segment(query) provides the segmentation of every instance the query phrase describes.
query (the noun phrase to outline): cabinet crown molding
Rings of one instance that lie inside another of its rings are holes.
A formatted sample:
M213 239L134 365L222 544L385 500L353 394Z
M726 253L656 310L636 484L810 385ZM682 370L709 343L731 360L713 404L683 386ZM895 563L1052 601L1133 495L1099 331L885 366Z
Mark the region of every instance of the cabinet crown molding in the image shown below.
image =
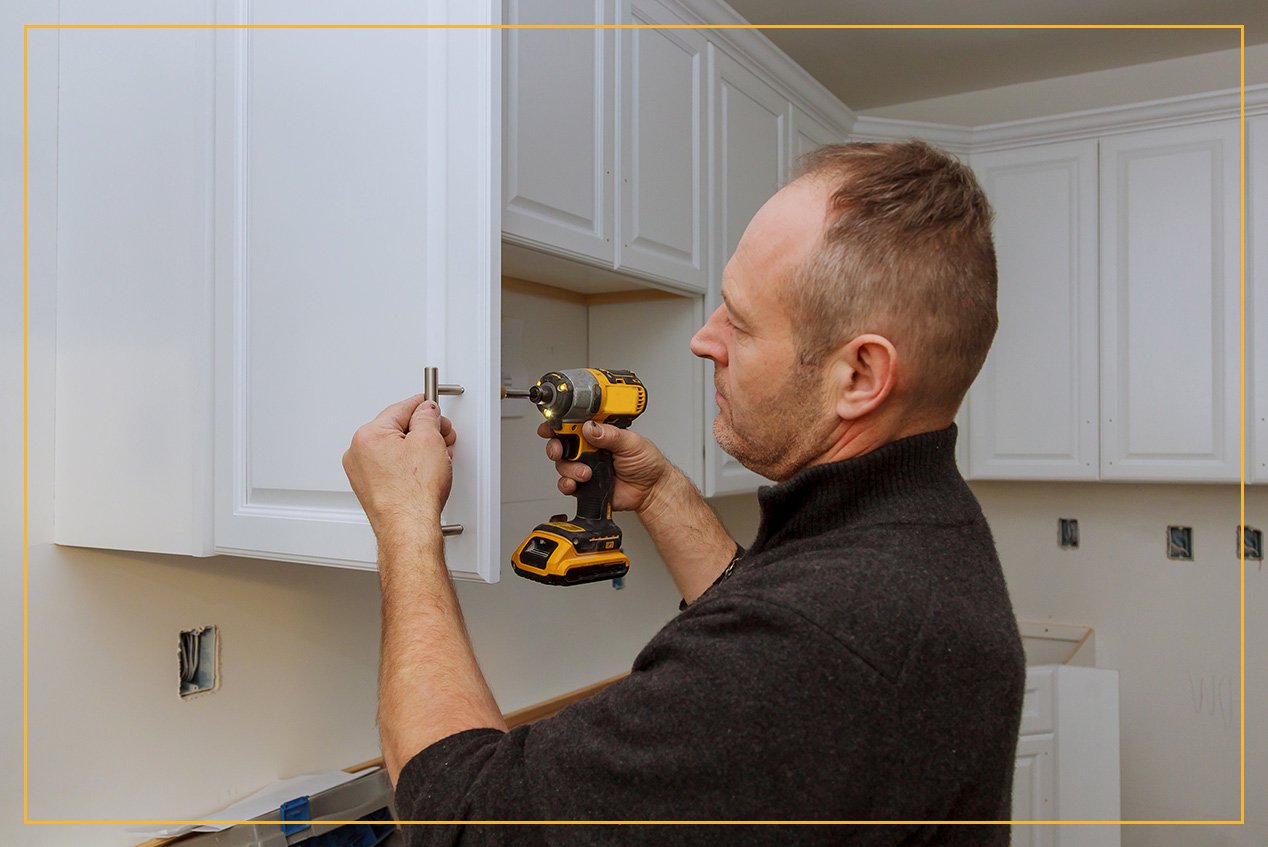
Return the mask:
M762 31L756 28L722 0L663 0L691 22L707 27L738 25L745 28L709 29L708 38L735 56L774 75L768 81L784 95L807 111L811 117L844 134L850 132L857 116L821 83L770 41Z
M886 140L909 137L920 138L939 145L954 153L985 152L1052 142L1082 140L1135 131L1185 125L1234 118L1240 115L1241 98L1239 88L1163 99L1121 106L1107 107L1052 116L968 127L950 124L858 116L851 131L852 140ZM1268 84L1246 87L1245 92L1245 113L1247 117L1268 113Z

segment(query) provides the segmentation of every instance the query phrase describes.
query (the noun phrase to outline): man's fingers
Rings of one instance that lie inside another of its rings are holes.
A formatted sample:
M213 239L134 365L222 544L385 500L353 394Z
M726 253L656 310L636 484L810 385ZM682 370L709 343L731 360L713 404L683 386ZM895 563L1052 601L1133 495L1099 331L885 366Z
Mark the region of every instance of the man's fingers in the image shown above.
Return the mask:
M586 481L591 477L592 473L591 469L587 466L581 463L558 461L556 463L556 469L561 477L581 481Z
M452 421L448 418L442 415L439 419L439 431L444 440L446 445L451 447L455 443L457 436Z
M561 442L557 439L553 439L546 444L546 456L553 461L559 461L562 457L563 450Z
M417 394L389 406L377 415L373 422L376 426L396 430L403 434L408 431L413 416L423 399L423 394Z
M574 480L566 478L560 478L557 484L558 490L563 494L568 495L572 495L576 493L577 484Z

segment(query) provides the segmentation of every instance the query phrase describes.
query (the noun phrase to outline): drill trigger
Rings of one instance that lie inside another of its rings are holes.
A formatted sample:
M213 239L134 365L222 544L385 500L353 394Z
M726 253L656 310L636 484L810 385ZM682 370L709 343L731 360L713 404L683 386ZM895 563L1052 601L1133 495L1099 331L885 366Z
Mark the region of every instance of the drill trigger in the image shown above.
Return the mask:
M567 461L576 461L581 455L587 445L582 437L578 434L559 434L555 436L561 441L562 447L562 458Z

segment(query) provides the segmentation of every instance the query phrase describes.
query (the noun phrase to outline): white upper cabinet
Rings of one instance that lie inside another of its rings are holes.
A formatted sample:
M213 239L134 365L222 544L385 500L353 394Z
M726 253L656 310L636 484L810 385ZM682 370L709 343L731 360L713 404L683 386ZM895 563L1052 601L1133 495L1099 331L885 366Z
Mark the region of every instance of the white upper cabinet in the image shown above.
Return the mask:
M214 36L211 30L66 30L59 34L56 58L56 124L30 138L32 148L56 147L56 171L31 174L31 193L48 195L56 218L31 218L32 240L56 242L56 262L44 276L31 275L30 286L56 290L55 375L54 541L60 544L207 555L211 552L212 449L211 334L213 243L210 184L214 166ZM99 3L71 1L61 4L62 22L146 23L153 19L142 3L118 3L103 18ZM171 23L197 25L211 22L186 8L172 10Z
M999 279L998 297L999 329L987 361L969 393L969 473L975 479L1096 479L1098 475L1097 271L1097 142L1082 141L973 155L971 163L993 207Z
M711 45L709 54L712 97L714 168L714 270L705 310L710 313L721 303L720 291L723 271L753 215L779 188L786 179L789 103L785 98L725 52ZM724 452L710 436L705 455L705 496L751 491L767 481ZM718 411L711 400L706 402L707 419L710 423ZM707 363L705 385L713 386L713 365Z
M1247 119L1246 188L1247 193L1245 290L1246 294L1245 333L1247 346L1246 401L1250 421L1246 434L1249 455L1247 480L1258 483L1268 483L1268 115Z
M1101 141L1101 477L1108 479L1232 481L1239 480L1239 122L1222 121L1111 136Z
M619 41L620 83L619 87L620 141L617 152L619 237L616 243L616 268L703 292L707 284L707 214L706 97L705 36L700 29L622 29ZM619 23L642 25L689 23L669 7L655 0L620 0Z
M453 490L443 520L464 530L447 540L447 561L454 575L496 580L500 467L496 423L499 207L499 39L496 29L333 29L98 32L62 51L62 73L74 92L61 111L62 160L73 176L59 196L59 217L75 223L59 232L59 251L77 260L59 275L57 485L56 539L61 543L206 555L213 552L368 568L375 566L374 538L341 469L341 456L356 428L389 404L422 390L425 367L438 367L441 382L464 386L465 394L440 399L460 434ZM381 0L357 6L358 23L498 22L496 12L472 3ZM343 4L273 0L251 4L252 20L345 23ZM82 385L118 386L133 403L104 402L80 424L72 417ZM158 409L193 409L192 427L166 425ZM93 233L117 220L121 211L131 220L106 241ZM145 367L121 367L108 351L127 349ZM139 275L111 257L130 255L148 271ZM146 79L145 87L117 84L117 78ZM150 163L170 161L174 167L155 172Z
M790 165L784 180L791 179L795 174L796 160L803 155L827 144L841 143L846 140L845 133L837 133L809 114L795 103L789 103L789 151Z
M508 240L611 266L615 260L613 241L613 184L615 116L614 63L615 32L610 29L560 29L508 29L503 32L504 133L502 230ZM504 0L505 24L612 24L614 0Z

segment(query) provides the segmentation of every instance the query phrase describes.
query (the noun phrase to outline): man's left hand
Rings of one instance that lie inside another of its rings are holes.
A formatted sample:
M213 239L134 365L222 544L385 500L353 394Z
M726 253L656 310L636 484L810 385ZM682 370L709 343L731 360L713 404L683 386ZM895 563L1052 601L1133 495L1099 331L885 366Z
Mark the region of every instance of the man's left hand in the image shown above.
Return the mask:
M441 415L436 404L416 395L386 408L374 419L357 430L348 449L343 456L343 467L380 543L422 528L439 528L440 514L451 490L453 445L457 439L451 421Z

